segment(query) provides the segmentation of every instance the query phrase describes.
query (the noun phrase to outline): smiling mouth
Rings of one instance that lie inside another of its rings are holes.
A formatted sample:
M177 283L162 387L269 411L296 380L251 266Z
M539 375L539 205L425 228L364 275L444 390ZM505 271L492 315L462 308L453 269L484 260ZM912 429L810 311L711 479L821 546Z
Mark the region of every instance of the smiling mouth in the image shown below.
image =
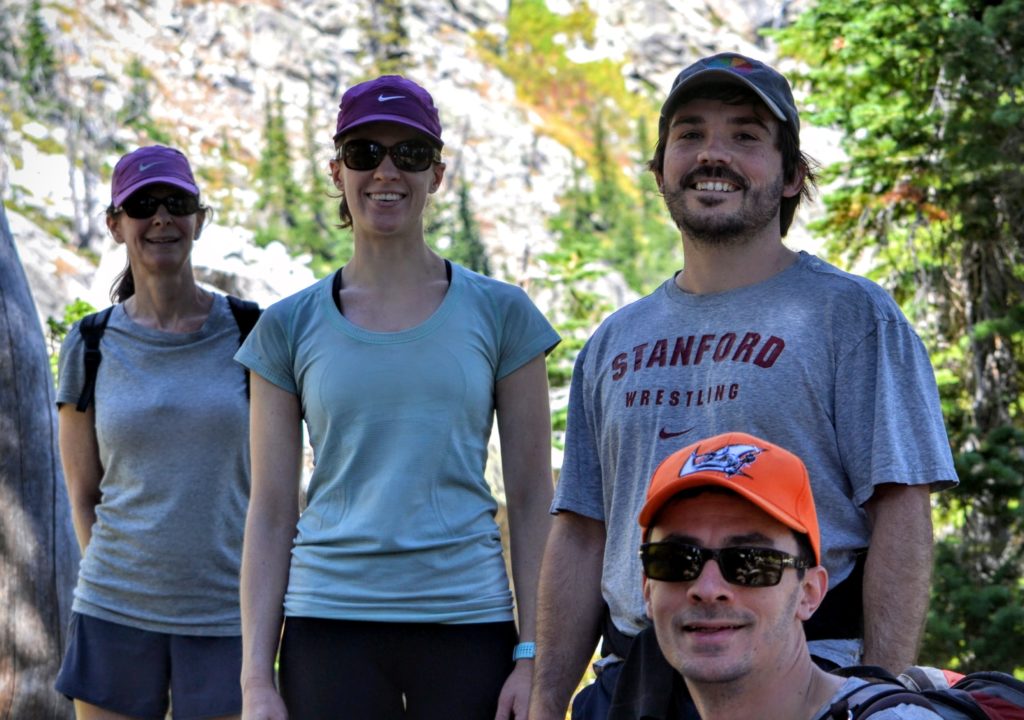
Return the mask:
M388 192L386 193L369 193L368 196L371 200L384 202L401 200L403 196L398 193Z
M698 191L705 191L730 193L739 191L741 189L732 183L721 181L701 181L693 184L691 188Z

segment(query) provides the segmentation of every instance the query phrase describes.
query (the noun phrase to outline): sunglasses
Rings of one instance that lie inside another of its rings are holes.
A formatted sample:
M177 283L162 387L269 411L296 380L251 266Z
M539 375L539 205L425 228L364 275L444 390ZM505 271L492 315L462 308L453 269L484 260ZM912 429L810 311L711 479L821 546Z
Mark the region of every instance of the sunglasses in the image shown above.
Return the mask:
M161 203L172 216L186 216L197 212L201 206L198 196L187 193L179 193L161 197L157 197L144 193L135 193L125 200L120 207L115 208L115 213L123 211L127 216L133 219L147 219L153 217Z
M705 564L712 559L716 561L725 580L732 584L748 587L766 587L778 585L786 568L804 569L812 566L809 561L775 549L756 547L732 547L713 549L672 541L647 543L641 544L640 555L646 577L653 580L673 582L694 581L699 577Z
M360 171L373 170L381 164L386 156L390 155L395 166L398 170L410 172L421 172L430 168L433 163L442 161L440 151L426 142L418 140L403 141L389 147L368 139L353 139L344 143L339 151L338 156L349 169Z

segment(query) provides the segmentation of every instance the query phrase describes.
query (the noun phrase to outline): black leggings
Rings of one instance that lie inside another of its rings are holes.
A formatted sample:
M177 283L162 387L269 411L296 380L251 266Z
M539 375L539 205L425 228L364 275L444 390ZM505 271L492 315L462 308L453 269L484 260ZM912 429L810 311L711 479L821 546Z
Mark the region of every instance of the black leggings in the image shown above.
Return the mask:
M290 717L296 720L451 720L493 720L501 688L514 666L510 656L517 639L514 622L467 624L405 623L364 622L288 617L285 624L280 653L279 686Z

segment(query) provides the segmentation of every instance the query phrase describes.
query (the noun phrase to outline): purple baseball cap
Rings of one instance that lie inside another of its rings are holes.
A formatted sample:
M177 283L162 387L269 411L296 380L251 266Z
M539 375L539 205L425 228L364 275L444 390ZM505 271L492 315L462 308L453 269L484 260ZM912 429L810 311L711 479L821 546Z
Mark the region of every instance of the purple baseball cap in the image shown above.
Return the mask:
M663 133L672 114L686 92L700 86L723 83L742 84L756 93L778 120L792 127L793 131L798 135L800 126L799 117L789 82L779 72L765 64L736 53L720 53L697 61L680 72L673 83L670 93L662 107L659 122L659 130Z
M200 194L187 159L184 154L175 149L160 145L142 147L123 156L115 166L112 181L112 205L118 207L134 192L146 186L161 183L173 185L197 196Z
M421 86L399 75L386 75L355 85L345 92L341 99L334 139L351 130L366 123L382 121L398 123L415 129L429 136L439 147L443 146L442 130L437 109L430 94Z

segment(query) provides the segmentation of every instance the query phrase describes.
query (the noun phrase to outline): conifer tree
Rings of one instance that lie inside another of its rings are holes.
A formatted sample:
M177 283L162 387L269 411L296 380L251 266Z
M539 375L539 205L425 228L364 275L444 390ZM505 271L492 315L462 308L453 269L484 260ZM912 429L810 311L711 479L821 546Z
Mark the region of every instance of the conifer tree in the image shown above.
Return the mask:
M409 67L409 37L405 25L405 7L404 0L376 0L370 4L370 14L363 19L361 23L375 74L405 74Z
M48 32L41 15L41 0L32 0L27 10L26 25L24 34L22 87L27 94L43 106L52 104L58 65L55 53L49 39Z
M283 242L293 251L300 250L292 243L291 230L297 225L293 212L298 208L299 189L293 177L288 139L286 131L281 86L277 87L273 99L268 99L264 112L264 147L257 170L258 198L256 208L262 212L262 220L255 237L257 243L264 246L275 239Z
M444 254L450 259L476 272L490 276L491 270L488 255L482 240L471 202L469 184L463 179L459 179L456 205L450 246Z

